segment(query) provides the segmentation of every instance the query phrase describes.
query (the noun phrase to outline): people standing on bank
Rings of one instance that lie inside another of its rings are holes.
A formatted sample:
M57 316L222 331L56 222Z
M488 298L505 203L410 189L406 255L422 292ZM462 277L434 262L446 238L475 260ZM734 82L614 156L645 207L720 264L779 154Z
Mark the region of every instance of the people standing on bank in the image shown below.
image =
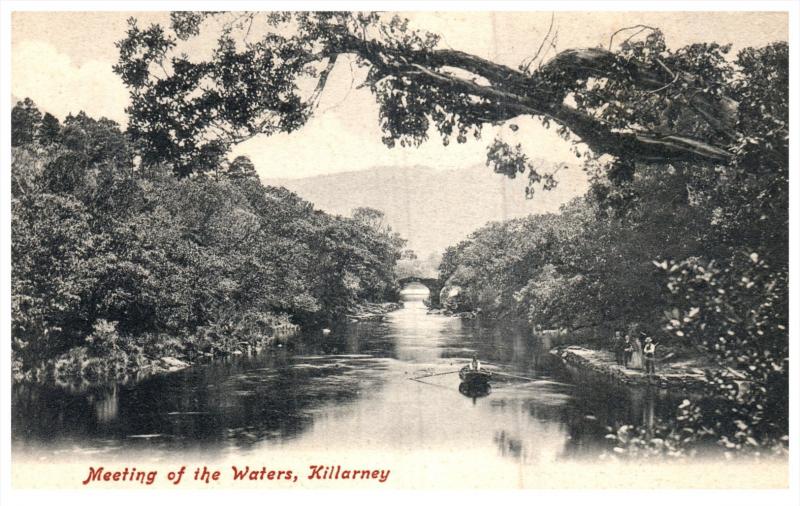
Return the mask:
M651 337L646 337L643 352L644 355L645 371L648 375L655 374L655 353L656 345L653 341Z
M615 357L615 361L617 365L623 365L624 361L624 349L625 345L620 331L616 331L614 336L612 339L612 347Z
M624 366L628 367L632 357L634 351L630 336L626 334L624 339L623 346L623 358Z

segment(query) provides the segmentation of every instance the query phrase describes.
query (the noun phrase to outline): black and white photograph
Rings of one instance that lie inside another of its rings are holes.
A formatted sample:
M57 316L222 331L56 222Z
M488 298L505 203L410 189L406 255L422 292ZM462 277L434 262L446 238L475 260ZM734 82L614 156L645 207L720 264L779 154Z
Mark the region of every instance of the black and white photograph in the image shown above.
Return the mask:
M789 167L798 124L790 131L790 54L797 5L719 2L704 10L637 10L637 1L612 10L569 10L520 1L518 9L493 11L491 3L464 10L384 10L380 3L335 11L255 4L251 11L204 3L57 6L13 1L4 8L10 57L4 64L3 135L6 225L8 339L3 341L3 409L9 412L9 485L16 490L297 490L790 489L790 400L797 401L789 365Z

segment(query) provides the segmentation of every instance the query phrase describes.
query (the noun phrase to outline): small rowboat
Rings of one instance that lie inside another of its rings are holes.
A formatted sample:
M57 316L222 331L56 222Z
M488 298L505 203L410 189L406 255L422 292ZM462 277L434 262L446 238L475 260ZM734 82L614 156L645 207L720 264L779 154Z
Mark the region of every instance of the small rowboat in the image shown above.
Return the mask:
M480 386L487 385L492 375L491 372L482 370L475 371L470 369L469 365L462 368L459 372L459 376L462 382L472 386Z

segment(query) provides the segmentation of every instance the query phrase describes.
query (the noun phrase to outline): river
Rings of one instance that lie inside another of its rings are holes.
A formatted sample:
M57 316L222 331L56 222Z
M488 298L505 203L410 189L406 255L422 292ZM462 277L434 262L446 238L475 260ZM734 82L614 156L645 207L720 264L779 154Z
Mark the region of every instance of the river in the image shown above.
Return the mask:
M595 459L611 449L607 427L624 424L647 425L655 416L671 414L681 398L646 390L619 387L569 370L547 352L551 344L522 328L428 314L418 292L405 293L405 308L389 314L382 322L351 323L335 329L330 336L303 335L286 346L250 356L233 356L173 373L152 377L130 385L112 385L75 390L51 386L15 386L12 401L12 443L15 456L48 455L47 459L99 459L109 462L134 458L165 459L176 455L214 460L236 457L276 462L284 455L311 455L326 462L347 457L385 460L413 471L421 481L435 465L475 470L477 461L482 469L507 469L509 484L518 484L522 475L540 465ZM441 374L457 370L476 352L487 367L518 378L497 375L488 396L469 396L460 393L458 374ZM470 483L480 485L482 477L476 475ZM432 373L441 375L413 380Z

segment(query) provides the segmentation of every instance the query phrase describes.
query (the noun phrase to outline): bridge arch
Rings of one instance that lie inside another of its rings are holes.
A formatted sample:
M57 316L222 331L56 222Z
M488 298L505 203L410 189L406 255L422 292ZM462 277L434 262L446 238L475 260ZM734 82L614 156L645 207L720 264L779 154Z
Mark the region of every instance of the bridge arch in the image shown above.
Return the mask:
M425 286L430 292L429 298L431 307L438 307L439 303L439 297L442 286L437 278L430 278L414 276L407 276L409 277L402 278L397 281L401 291L414 282Z

